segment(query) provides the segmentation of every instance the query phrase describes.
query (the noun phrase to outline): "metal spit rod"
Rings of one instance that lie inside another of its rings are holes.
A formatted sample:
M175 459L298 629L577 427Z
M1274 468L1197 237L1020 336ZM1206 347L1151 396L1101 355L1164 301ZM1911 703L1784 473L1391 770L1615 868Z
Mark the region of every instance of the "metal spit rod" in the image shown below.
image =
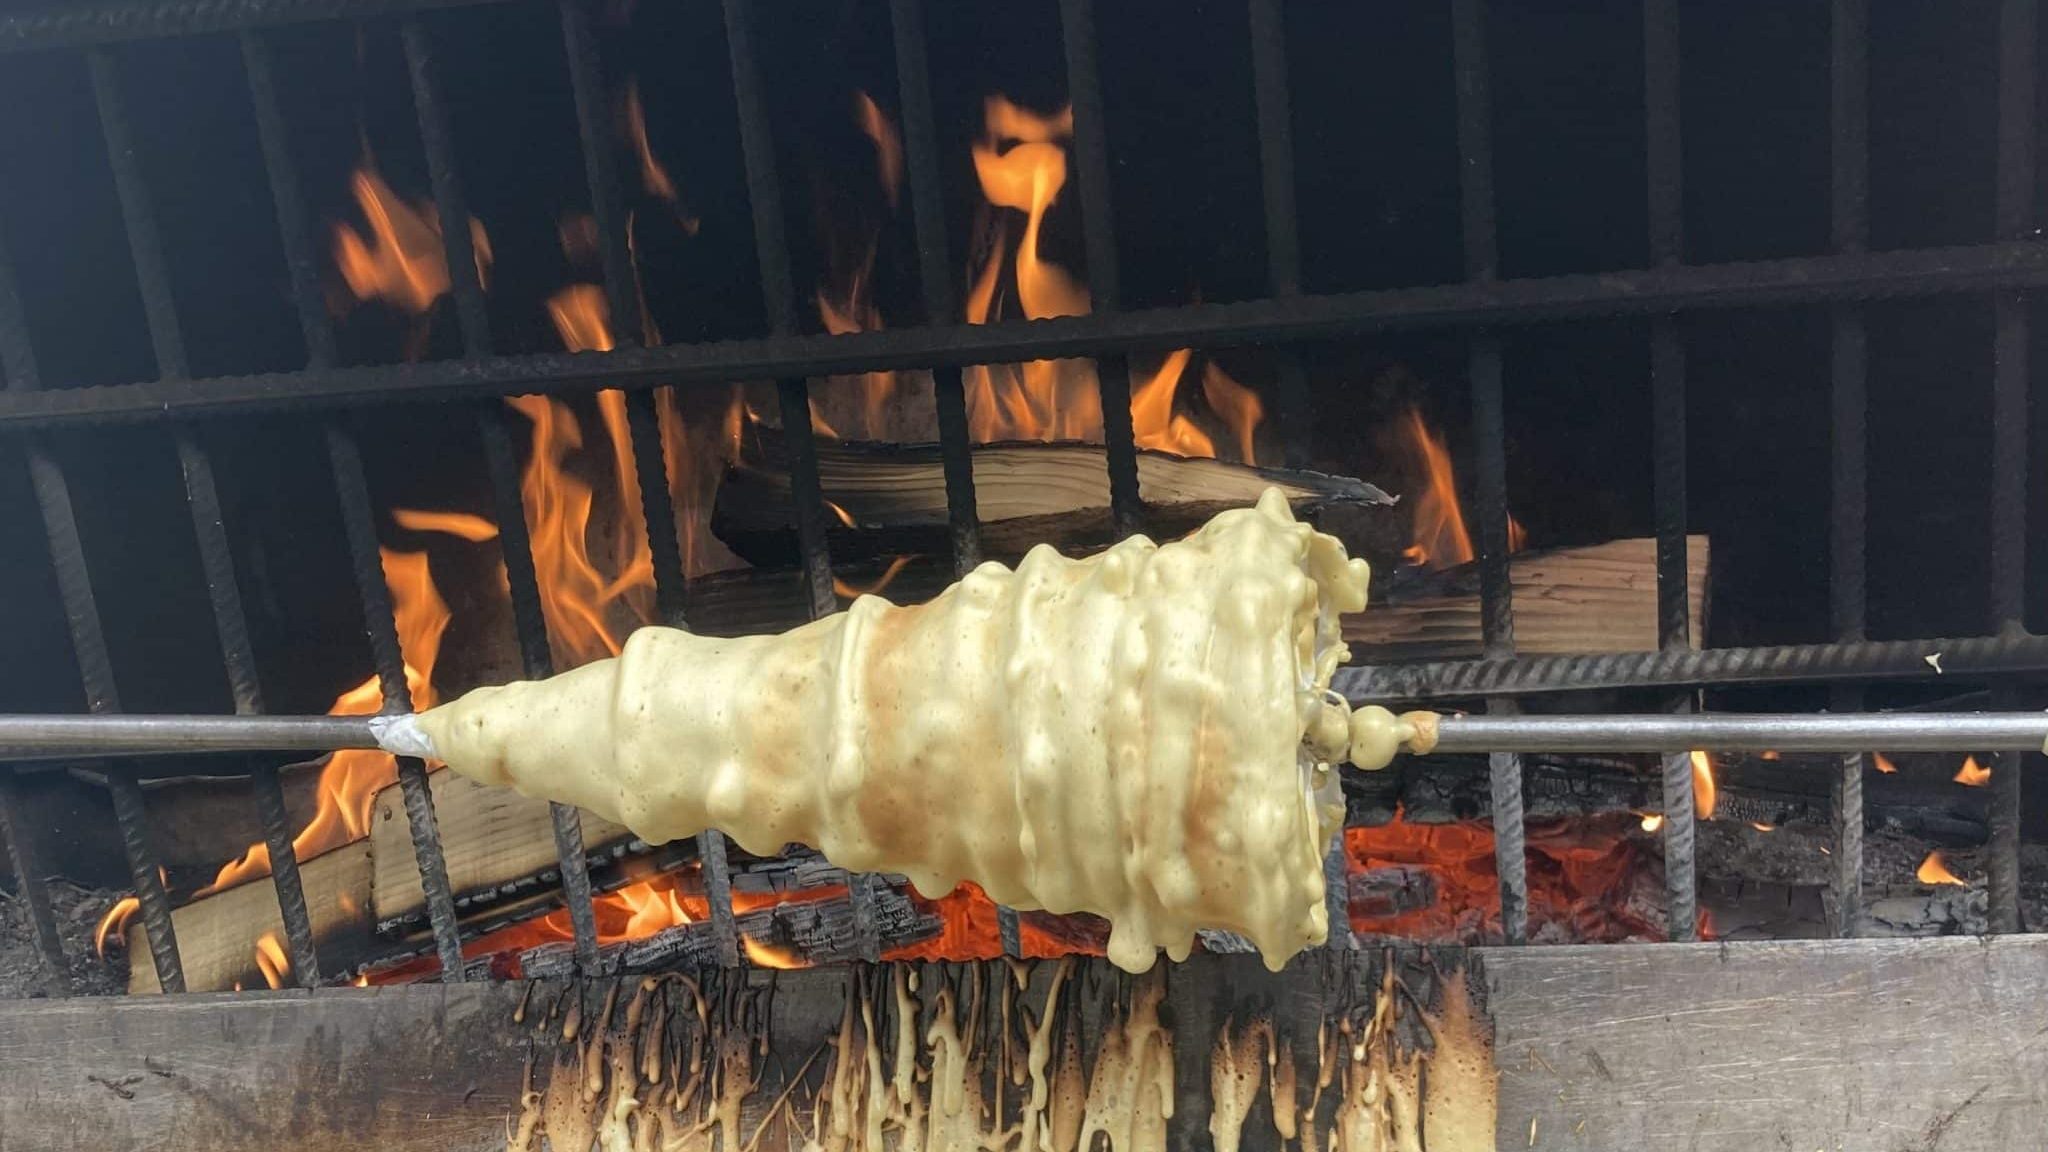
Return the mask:
M1437 752L1653 753L1694 750L1725 751L1846 752L1865 750L1975 752L2048 750L2048 713L2018 713L1483 715L1444 715L1438 724ZM221 752L320 752L352 748L379 749L374 716L0 715L0 761Z

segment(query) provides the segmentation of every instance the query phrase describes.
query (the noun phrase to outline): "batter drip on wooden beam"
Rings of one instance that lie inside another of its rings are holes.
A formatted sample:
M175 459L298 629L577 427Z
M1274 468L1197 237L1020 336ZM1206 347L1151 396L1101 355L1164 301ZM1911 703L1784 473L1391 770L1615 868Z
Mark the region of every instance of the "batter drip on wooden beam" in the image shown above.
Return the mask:
M419 717L419 726L456 772L616 819L650 842L680 839L715 826L758 855L801 841L846 869L897 872L934 897L972 879L993 899L1022 909L1097 913L1112 922L1108 957L1130 972L1150 969L1159 949L1184 958L1199 927L1240 933L1275 967L1328 934L1321 861L1344 812L1335 771L1355 728L1349 709L1327 687L1346 654L1338 618L1364 608L1369 570L1334 538L1296 521L1280 491L1268 490L1255 507L1223 512L1187 538L1163 545L1136 536L1080 561L1039 546L1013 570L987 562L925 605L901 607L864 595L846 611L779 635L718 639L653 626L634 633L621 655L545 680L481 689Z

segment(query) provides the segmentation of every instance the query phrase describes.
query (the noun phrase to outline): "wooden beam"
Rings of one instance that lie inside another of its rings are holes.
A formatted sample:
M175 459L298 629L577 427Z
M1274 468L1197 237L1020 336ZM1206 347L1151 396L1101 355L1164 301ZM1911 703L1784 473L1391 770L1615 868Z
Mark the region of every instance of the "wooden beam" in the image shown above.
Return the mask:
M1065 443L992 443L973 448L975 491L985 553L994 558L1013 558L1042 541L1064 549L1103 545L1113 541L1105 451L1100 445ZM889 554L946 554L950 551L943 467L938 445L827 443L817 449L822 492L850 523L833 524L830 542L835 561ZM1137 463L1149 530L1160 539L1190 530L1225 508L1251 505L1269 487L1279 486L1300 511L1332 505L1392 505L1393 499L1372 485L1347 477L1140 451ZM763 430L761 455L729 471L718 489L711 530L737 554L758 566L793 566L798 560L788 476L778 436Z
M1639 1149L1677 1146L1698 1152L1850 1148L1989 1152L2040 1146L2048 1109L2048 937L2016 937L1599 947L1583 946L1484 950L1483 962L1501 1075L1499 1129L1502 1148Z
M274 886L267 877L221 891L172 911L188 989L203 991L266 986L254 953L254 944L268 933L282 950L285 935ZM300 876L322 968L331 974L366 959L370 936L370 853L368 841L356 841L301 862ZM139 916L131 919L127 933L131 993L158 993L160 989Z
M1425 1152L1530 1148L1628 1152L1666 1146L1704 1150L1855 1148L1989 1152L2038 1146L2048 1108L2048 937L1449 950L1396 957L1396 1007L1419 1042L1412 1004L1424 1006L1438 1047L1420 1083ZM886 1042L895 1036L894 965L870 969L712 975L701 982L711 1034L766 1038L767 1057L743 1042L701 1049L694 1001L679 982L659 982L634 1009L644 982L427 985L377 990L10 1002L0 1009L0 1128L6 1148L150 1147L198 1150L502 1149L517 1126L530 1056L537 1112L559 1105L558 1149L594 1127L617 1082L658 1105L670 1081L646 1077L647 1052L703 1051L760 1080L733 1108L745 1139L779 1106L761 1147L779 1147L789 1114L806 1128L838 1065L831 1045L854 993ZM1174 1109L1165 1147L1207 1145L1211 1120L1249 1083L1249 1104L1235 1133L1246 1150L1277 1149L1260 1018L1294 1058L1297 1105L1306 1106L1318 1065L1316 1036L1363 1035L1383 982L1378 953L1315 953L1272 975L1250 957L1203 956L1161 969ZM960 1028L991 1053L999 1021L1057 1018L1050 1069L1060 1068L1066 1035L1076 1036L1084 1091L1143 983L1086 960L1071 969L1058 1013L1043 1012L1054 964L1037 965L1012 1006L1004 966L918 966L918 1027L929 1029L943 988ZM1444 1036L1467 1036L1451 1004L1468 963L1493 1050L1456 1048L1468 1068L1443 1059ZM1335 1053L1336 1078L1306 1119L1314 1147L1324 1147L1345 1083L1347 1055ZM1498 1069L1498 1115L1448 1111L1448 1103L1479 1098ZM1000 1114L1015 1117L1020 1092L1005 1086ZM981 1066L993 1111L997 1057ZM599 1085L593 1101L556 1086ZM1381 1079L1400 1100L1413 1081ZM918 1038L919 1064L930 1074L930 1049ZM879 1067L894 1068L894 1047L884 1044ZM858 1009L849 1018L857 1041L866 1032ZM646 1042L657 1016L667 1039Z
M1657 649L1655 541L1645 538L1516 554L1510 561L1517 652L1526 656L1652 650ZM1376 584L1376 597L1366 612L1345 617L1344 633L1355 660L1374 663L1469 658L1483 654L1480 601L1474 564L1432 573L1393 573ZM1705 536L1691 536L1688 549L1688 589L1692 643L1697 647L1703 635L1710 544Z

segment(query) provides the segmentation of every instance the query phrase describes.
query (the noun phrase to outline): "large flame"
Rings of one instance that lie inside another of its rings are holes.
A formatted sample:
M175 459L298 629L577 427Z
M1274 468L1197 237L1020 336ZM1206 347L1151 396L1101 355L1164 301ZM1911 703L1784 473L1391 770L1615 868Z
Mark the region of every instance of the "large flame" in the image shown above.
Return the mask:
M367 236L344 222L335 226L334 253L337 268L351 292L358 300L381 300L403 312L424 315L451 288L439 219L431 199L408 205L367 163L353 172L351 188L366 225ZM472 217L470 224L478 277L482 282L493 259L488 237L481 223Z
M1472 562L1476 555L1459 497L1453 461L1443 437L1426 422L1419 408L1410 405L1397 420L1394 427L1399 443L1411 454L1421 474L1422 485L1413 502L1412 542L1403 555L1412 563L1441 568ZM1511 553L1523 549L1526 532L1511 515L1508 521L1508 548Z

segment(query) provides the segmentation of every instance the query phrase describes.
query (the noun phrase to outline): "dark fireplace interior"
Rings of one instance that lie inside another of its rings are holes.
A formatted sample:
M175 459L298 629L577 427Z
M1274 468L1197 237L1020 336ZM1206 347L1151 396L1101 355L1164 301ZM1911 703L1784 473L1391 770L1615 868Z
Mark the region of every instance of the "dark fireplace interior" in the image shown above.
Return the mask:
M1243 3L1131 0L1094 13L1115 273L1091 267L1060 4L930 5L924 22L949 312L927 308L889 3L804 0L760 8L752 24L798 334L838 334L1079 315L1112 278L1122 312L1501 282L1588 283L1590 304L1378 325L1305 339L1142 340L1129 357L1144 447L1368 482L1401 502L1329 510L1323 523L1374 564L1377 599L1487 564L1473 340L1497 341L1506 503L1520 557L1659 537L1653 333L1666 327L1682 350L1683 535L1710 541L1694 646L1713 649L2030 634L2048 611L2034 430L2040 303L2014 296L2023 392L2017 478L1995 464L2001 281L1744 293L1742 266L1846 255L2027 246L2045 193L2000 206L1999 4L1870 6L1865 194L1843 201L1828 5L1678 3L1675 152L1658 159L1641 3L1484 3L1493 258L1477 276L1455 59L1460 5L1285 5L1282 36L1299 283L1276 286L1257 80ZM315 377L347 369L781 337L755 220L726 15L716 3L604 0L585 11L601 66L593 120L613 166L635 318L607 308L603 227L594 210L560 8L523 0L284 24L261 31L334 360L313 370L241 37L230 29L79 49L0 43L0 264L20 298L10 388L48 391L281 374L264 403L165 419L139 408L56 424L0 420L0 713L78 713L88 702L29 455L54 460L67 483L122 711L224 714L235 710L176 438L189 433L210 459L265 711L322 714L375 672L325 428L338 418L359 445L378 537L392 584L402 640L440 698L524 674L480 412L510 431L557 667L603 656L630 628L662 617L619 394L487 384L450 403L432 388L337 403ZM657 392L691 626L718 633L786 627L806 618L790 501L744 542L717 494L785 440L772 382L667 381L639 367L619 382ZM1352 779L1350 919L1361 936L1473 943L1503 938L1485 758L1460 757ZM1531 940L1660 941L1669 935L1657 757L1526 757ZM2035 770L2037 754L1868 756L1862 933L1984 932L1996 771ZM1815 936L1834 929L1829 755L1714 758L1720 808L1700 823L1699 930L1712 937ZM129 768L85 760L15 765L15 805L59 907L72 992L157 984L138 916L95 950L94 927L134 885L106 782ZM2013 659L1993 671L1605 682L1525 695L1526 710L1776 712L1864 710L2038 709L2045 663ZM242 757L161 756L139 765L170 903L197 907L223 864L265 838ZM968 420L977 442L1104 441L1091 360L967 369ZM694 846L592 845L601 935L613 945L712 915ZM569 937L553 864L455 894L470 959L498 976L539 973ZM937 442L932 371L920 367L809 379L820 451ZM1838 566L1840 425L1831 375L1847 310L1865 333L1861 618L1845 636ZM846 884L803 858L734 862L733 885L749 964L807 963L803 930L767 913ZM944 531L860 540L867 525L832 530L840 606L862 588L918 600L953 576ZM404 32L425 38L476 252L483 310L464 328ZM432 978L439 966L418 904L345 941L320 939L322 982ZM999 952L994 908L899 894L883 955L981 959ZM125 120L168 286L149 301L105 130L109 92ZM1598 275L1686 266L1732 270L1667 312L1600 297ZM2033 789L2021 806L2021 924L2045 914L2048 807ZM1099 924L1025 917L1025 955L1100 951ZM26 915L9 902L0 995L39 989ZM1598 650L1654 649L1657 564L1645 543L1631 585L1643 637ZM292 829L316 818L318 762L280 773ZM292 979L255 943L236 987ZM1373 671L1478 653L1361 653ZM445 633L423 622L422 574L447 606ZM163 362L163 307L182 336L182 367ZM1484 711L1484 697L1436 691L1428 705Z

